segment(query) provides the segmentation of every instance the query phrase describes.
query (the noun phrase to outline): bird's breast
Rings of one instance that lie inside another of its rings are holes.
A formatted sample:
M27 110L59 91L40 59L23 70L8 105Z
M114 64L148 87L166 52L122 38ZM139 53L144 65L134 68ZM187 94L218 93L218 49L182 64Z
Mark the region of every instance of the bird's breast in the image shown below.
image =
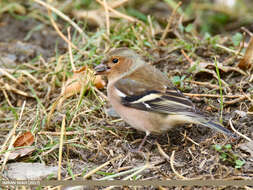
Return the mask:
M132 126L134 128L141 131L155 133L161 133L161 132L169 130L172 126L167 125L166 122L167 124L166 118L168 117L167 115L151 112L128 107L121 104L121 98L118 93L119 93L115 87L111 84L109 83L107 87L107 93L110 102L115 111L120 115L122 119Z

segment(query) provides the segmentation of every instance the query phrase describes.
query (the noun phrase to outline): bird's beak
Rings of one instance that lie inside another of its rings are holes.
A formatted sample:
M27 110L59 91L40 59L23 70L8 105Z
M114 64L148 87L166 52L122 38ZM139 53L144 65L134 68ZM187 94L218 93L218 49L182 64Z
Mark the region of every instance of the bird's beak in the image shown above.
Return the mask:
M101 61L103 62L94 68L94 69L96 72L96 74L106 74L104 73L110 69L105 63L107 61Z
M103 72L107 70L107 66L103 64L100 64L94 68L96 72Z

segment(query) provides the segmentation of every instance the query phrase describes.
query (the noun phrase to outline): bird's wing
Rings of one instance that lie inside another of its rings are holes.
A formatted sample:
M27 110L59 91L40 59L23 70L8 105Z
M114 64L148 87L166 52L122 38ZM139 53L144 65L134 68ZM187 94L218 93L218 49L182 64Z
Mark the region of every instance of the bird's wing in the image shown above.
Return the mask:
M129 107L146 111L156 112L166 114L173 114L189 112L195 112L195 108L193 104L190 100L183 96L181 92L175 88L171 88L167 87L163 90L164 86L159 86L159 84L155 84L155 88L153 85L148 85L144 82L132 79L127 78L123 78L116 82L115 86L120 93L121 99L121 103L126 106Z
M147 64L143 66L138 68L133 72L122 78L115 83L116 88L118 89L128 96L135 95L141 95L146 93L146 91L150 91L154 90L162 92L165 92L168 85L169 87L169 82L168 78L162 73L158 70L151 66Z

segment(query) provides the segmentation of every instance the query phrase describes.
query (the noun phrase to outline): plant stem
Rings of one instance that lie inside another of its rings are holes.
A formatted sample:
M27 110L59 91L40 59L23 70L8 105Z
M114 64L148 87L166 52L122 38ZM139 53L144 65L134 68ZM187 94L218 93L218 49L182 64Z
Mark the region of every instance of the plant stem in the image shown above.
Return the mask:
M220 123L223 123L223 117L222 119L223 111L223 92L221 80L218 66L217 61L215 56L214 59L215 64L216 68L216 72L218 77L219 86L220 94Z

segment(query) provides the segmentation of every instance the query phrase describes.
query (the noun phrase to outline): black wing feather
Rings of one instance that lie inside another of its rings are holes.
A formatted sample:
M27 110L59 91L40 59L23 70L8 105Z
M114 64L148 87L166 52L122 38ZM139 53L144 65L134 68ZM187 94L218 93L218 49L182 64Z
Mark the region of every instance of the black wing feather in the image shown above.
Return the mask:
M166 93L162 93L158 91L152 90L136 96L132 95L123 97L121 99L122 104L126 106L141 110L148 111L157 112L167 114L175 114L179 112L195 112L195 108L191 101L185 97L181 94L178 93L178 91L170 89L170 90L166 91Z

